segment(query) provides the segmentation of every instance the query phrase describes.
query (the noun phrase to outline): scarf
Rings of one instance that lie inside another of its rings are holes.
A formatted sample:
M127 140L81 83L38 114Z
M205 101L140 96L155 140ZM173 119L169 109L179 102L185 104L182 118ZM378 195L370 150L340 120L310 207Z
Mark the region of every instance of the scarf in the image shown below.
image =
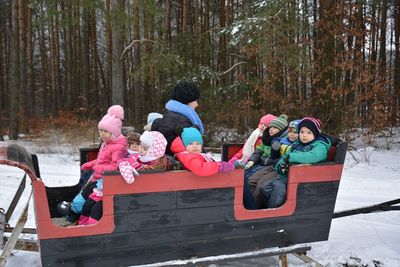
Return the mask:
M198 126L201 134L204 134L204 130L202 122L195 110L189 106L174 100L169 100L166 104L166 109L173 112L180 114L188 118L193 124Z
M243 149L243 155L241 159L239 160L244 161L248 159L246 158L249 158L255 150L255 145L257 140L262 134L258 128L257 127L251 134L245 143Z

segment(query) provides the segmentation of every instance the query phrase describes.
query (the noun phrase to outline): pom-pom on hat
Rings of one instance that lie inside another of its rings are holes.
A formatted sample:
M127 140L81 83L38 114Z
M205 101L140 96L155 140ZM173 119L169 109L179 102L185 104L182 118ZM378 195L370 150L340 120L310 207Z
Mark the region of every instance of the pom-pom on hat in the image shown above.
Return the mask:
M274 127L280 130L281 131L285 130L288 126L288 123L287 119L288 119L287 115L283 114L278 117L274 119L271 121L269 126L272 127Z
M180 102L184 104L187 104L191 102L199 100L200 96L200 93L198 88L193 82L187 81L180 81L174 88L171 94L171 99Z
M309 117L305 117L299 122L298 127L298 131L300 131L302 127L306 127L307 128L313 133L315 138L318 138L321 132L322 126L322 124L320 120L315 118Z
M260 119L259 124L263 124L267 126L268 128L269 126L271 121L277 118L276 116L271 114L266 114L268 115L265 115Z
M100 122L98 124L98 128L106 131L111 133L114 138L117 137L122 134L121 133L122 121L124 118L124 111L122 106L118 105L112 105L108 110L106 115L104 115Z
M191 127L187 128L184 128L182 133L181 136L183 142L185 147L194 142L199 142L202 146L203 144L203 139L201 134L198 129Z

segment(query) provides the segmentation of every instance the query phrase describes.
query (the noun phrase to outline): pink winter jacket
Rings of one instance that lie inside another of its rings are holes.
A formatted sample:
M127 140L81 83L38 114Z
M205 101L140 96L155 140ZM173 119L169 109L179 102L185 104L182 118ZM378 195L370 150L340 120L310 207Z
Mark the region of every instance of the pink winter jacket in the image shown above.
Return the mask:
M82 170L87 170L92 169L94 172L93 176L92 181L96 181L101 178L104 171L118 171L118 161L126 156L127 150L127 140L125 136L121 135L116 138L112 140L108 140L107 142L103 142L101 146L96 160L93 160L82 165Z

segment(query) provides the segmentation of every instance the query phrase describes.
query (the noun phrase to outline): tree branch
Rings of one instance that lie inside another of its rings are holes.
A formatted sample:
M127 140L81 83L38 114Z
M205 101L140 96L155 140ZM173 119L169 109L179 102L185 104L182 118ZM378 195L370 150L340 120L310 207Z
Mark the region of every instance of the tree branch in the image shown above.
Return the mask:
M163 50L163 46L162 43L153 40L147 39L142 39L140 40L133 40L128 46L124 48L124 50L121 55L120 57L120 61L122 61L127 51L132 48L132 46L136 43L149 42L155 44L157 44L161 46L160 53L161 56Z

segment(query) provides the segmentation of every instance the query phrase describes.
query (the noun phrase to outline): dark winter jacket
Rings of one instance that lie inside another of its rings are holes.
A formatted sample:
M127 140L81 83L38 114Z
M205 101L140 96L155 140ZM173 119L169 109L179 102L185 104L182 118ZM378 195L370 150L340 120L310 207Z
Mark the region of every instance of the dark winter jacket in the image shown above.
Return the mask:
M266 128L264 132L262 138L262 143L261 145L257 147L256 151L250 156L249 161L253 161L255 165L259 164L265 166L269 165L268 164L268 159L271 155L271 145L272 141L274 138L283 137L287 134L286 130L278 132L278 133L272 136L270 136L269 132L269 128Z
M177 113L168 110L164 113L163 118L156 119L152 124L151 131L157 131L163 134L167 141L166 154L169 155L173 155L170 148L171 144L178 135L179 137L181 129L188 127L195 127L189 118Z

